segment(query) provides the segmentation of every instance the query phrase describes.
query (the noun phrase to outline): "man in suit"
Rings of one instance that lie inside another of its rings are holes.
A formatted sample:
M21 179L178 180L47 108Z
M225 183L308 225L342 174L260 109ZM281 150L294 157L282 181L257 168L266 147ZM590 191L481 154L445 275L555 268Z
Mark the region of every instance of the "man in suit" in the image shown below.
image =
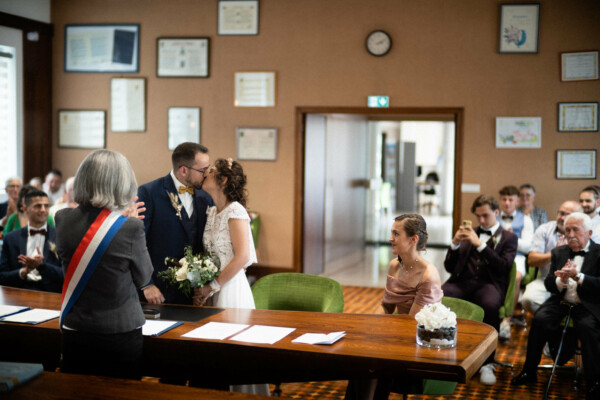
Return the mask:
M27 227L11 232L5 236L0 259L0 285L36 290L55 292L61 293L63 280L63 272L56 252L54 228L47 225L49 202L47 195L41 191L35 190L30 192L25 196L24 201L29 222Z
M571 315L577 336L581 341L584 372L588 388L587 399L600 399L600 366L597 362L600 357L600 285L600 246L590 239L592 235L592 225L589 216L581 212L569 214L565 221L565 234L567 245L556 247L551 252L551 269L544 282L547 289L551 294L534 315L528 339L526 359L521 373L511 381L511 385L520 385L536 381L536 372L546 341L559 337L563 328L560 324L571 308Z
M517 208L519 197L519 189L514 186L510 185L502 188L499 192L499 198L500 212L497 219L503 228L515 234L518 238L517 254L514 261L517 267L515 290L514 305L516 306L519 296L521 280L526 273L526 257L529 251L534 233L534 225L532 219ZM504 318L500 325L499 338L505 340L509 340L511 335L511 315Z
M9 216L17 212L17 204L20 190L22 186L21 178L14 176L16 177L11 177L6 180L5 191L8 196L7 201L0 203L0 231L2 231L4 226L5 226Z
M476 217L480 225L477 229L473 229L468 222L459 228L454 237L444 263L445 269L452 275L442 287L445 296L464 299L472 302L484 308L484 322L498 330L500 322L499 315L499 310L504 301L509 282L509 276L516 253L518 240L517 236L501 227L497 219L499 212L499 203L494 197L486 195L480 195L473 203L471 210ZM494 354L492 354L481 369L481 383L492 386L496 381L493 364L494 360Z
M152 280L142 291L148 302L156 304L164 302L175 304L192 304L192 298L186 298L175 286L167 286L166 282L157 277L157 273L166 269L165 257L173 258L178 260L183 257L185 246L191 246L195 254L203 251L202 238L206 221L206 209L214 204L209 195L201 189L205 173L209 167L208 148L196 143L186 142L177 146L172 155L172 169L169 174L139 187L138 192L139 201L144 203L146 209L143 213L147 246L154 269Z

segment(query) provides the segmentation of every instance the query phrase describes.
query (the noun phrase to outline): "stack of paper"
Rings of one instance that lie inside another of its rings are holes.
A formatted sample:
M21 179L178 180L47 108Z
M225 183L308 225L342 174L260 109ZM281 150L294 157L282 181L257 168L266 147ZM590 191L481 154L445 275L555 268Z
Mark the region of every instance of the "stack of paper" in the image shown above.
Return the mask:
M319 344L332 344L336 342L344 336L345 336L345 331L338 332L333 332L328 334L314 333L307 333L297 338L292 341L294 343Z
M21 312L29 309L29 307L24 306L4 305L0 305L0 317L3 317Z
M181 321L155 320L146 320L146 322L142 328L142 332L144 336L159 336L164 333L184 323Z
M273 344L280 340L295 330L295 328L279 327L255 325L230 339L237 341L252 343L269 344Z
M21 312L4 317L0 318L0 321L5 322L12 322L30 324L37 324L52 319L60 317L60 311L55 310L41 309L31 309L26 311Z
M210 322L183 335L185 337L203 339L223 340L228 337L248 327L250 325L242 324L224 323L214 322Z

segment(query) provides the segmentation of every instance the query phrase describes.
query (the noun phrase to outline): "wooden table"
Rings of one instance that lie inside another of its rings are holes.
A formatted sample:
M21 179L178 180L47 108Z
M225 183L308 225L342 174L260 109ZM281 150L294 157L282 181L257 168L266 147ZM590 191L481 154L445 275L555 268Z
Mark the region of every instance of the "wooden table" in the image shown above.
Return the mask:
M40 399L53 400L86 400L109 399L132 400L146 399L161 400L178 400L201 399L254 400L269 399L271 397L214 390L172 385L167 385L151 382L139 381L105 377L78 375L44 371L42 375L15 388L7 394L2 395L2 400Z
M413 317L400 315L348 314L235 309L227 309L222 312L195 323L188 322L158 337L145 337L143 375L167 377L205 377L209 382L235 383L286 382L316 380L332 380L405 375L454 381L464 383L475 373L497 346L497 333L491 326L474 321L459 319L456 348L439 350L421 347L416 344L416 324ZM60 350L60 334L57 319L36 325L0 323L0 337L2 341L2 358L6 361L40 362L50 369L57 367ZM290 327L297 328L291 334L273 345L252 344L232 341L203 340L183 338L183 334L210 321ZM26 305L32 308L60 309L60 295L5 287L0 287L0 304ZM330 332L346 330L346 337L332 345L310 345L291 343L293 339L306 332Z

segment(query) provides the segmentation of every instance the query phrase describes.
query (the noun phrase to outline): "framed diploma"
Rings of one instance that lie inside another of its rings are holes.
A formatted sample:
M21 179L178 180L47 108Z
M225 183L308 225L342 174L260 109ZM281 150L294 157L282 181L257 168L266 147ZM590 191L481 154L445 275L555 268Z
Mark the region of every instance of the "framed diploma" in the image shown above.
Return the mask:
M239 72L235 74L235 86L234 105L237 107L275 107L275 72Z
M542 117L496 117L496 148L541 148L541 132Z
M499 53L538 53L539 21L540 3L519 3L517 4L500 4L500 21L499 44Z
M106 147L106 111L102 110L58 110L58 147L63 148L92 149L102 149Z
M145 132L146 128L145 121L145 78L112 78L111 83L111 132Z
M237 159L242 160L252 160L273 161L277 161L277 128L240 127L236 129L236 137Z
M208 37L186 38L157 38L157 77L176 77L199 78L205 78L209 77L209 46L210 40Z
M258 0L219 0L218 11L218 35L258 35L259 11L259 4Z
M139 69L139 34L140 28L139 24L96 24L92 25L65 25L65 57L64 66L65 72L114 73L137 73Z
M168 149L173 150L180 144L184 142L189 142L200 143L200 108L196 107L170 107L168 110Z
M596 150L557 150L557 179L596 179Z
M599 80L599 51L588 51L586 52L561 53L561 80L566 81Z
M558 132L598 132L598 102L589 102L585 103L558 103Z

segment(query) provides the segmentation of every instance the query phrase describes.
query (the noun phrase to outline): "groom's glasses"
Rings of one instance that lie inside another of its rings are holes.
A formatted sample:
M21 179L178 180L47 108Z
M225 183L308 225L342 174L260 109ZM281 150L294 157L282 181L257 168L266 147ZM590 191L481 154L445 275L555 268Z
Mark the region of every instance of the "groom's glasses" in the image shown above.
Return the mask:
M189 166L185 166L184 164L185 167L196 171L204 175L210 168L210 165L206 167L199 169L194 168Z

